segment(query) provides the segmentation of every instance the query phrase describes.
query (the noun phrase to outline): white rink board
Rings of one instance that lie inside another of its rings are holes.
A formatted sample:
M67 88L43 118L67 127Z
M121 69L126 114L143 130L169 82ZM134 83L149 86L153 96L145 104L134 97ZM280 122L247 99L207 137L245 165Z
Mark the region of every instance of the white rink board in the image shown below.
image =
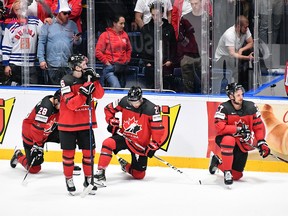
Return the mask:
M181 105L179 113L168 148L167 152L163 151L159 151L159 155L172 156L187 157L206 158L208 143L208 126L206 101L224 101L228 98L224 96L215 97L201 96L203 97L190 96L178 96L171 94L161 94L144 92L143 98L144 97L161 106L165 105L171 107ZM21 131L22 121L38 102L45 96L49 94L54 94L54 89L46 89L30 90L21 88L23 89L0 89L0 99L7 100L11 98L15 98L15 103L7 128L2 144L0 148L13 149L17 146L22 147ZM104 97L98 101L96 113L98 125L98 128L94 130L96 141L97 149L100 150L102 141L111 135L106 130L107 124L104 117L104 107L109 103L127 94L127 90L125 91L106 91ZM287 104L288 100L265 100L257 98L253 98L254 102L259 103L279 103ZM50 150L60 150L58 145L49 145Z

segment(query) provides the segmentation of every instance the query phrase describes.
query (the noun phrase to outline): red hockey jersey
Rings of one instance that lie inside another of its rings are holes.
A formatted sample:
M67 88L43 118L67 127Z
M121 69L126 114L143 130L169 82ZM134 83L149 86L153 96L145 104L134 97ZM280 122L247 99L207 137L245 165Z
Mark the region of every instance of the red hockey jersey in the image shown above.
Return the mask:
M261 118L261 114L257 106L252 102L243 100L242 109L236 111L230 100L219 105L217 110L215 114L215 124L217 132L217 135L224 135L228 134L233 135L237 133L237 127L241 127L244 123L252 133L251 144L256 145L257 141L265 139L265 127L263 122ZM246 152L254 149L241 140L240 136L236 141L238 145L242 152Z
M73 131L88 130L90 125L89 122L89 103L87 103L87 99L84 95L79 92L79 88L85 83L85 80L76 78L71 75L65 75L61 81L61 89L60 110L60 114L59 118L58 129L64 131ZM94 81L95 90L92 95L93 98L100 99L104 96L104 90L99 81ZM92 110L92 127L95 128L97 127L97 124L95 112L95 106L91 106Z
M23 120L22 129L22 138L25 143L29 145L33 145L36 144L39 146L43 146L48 137L53 131L57 126L58 119L59 117L59 113L57 109L55 109L55 108L50 100L51 97L54 97L51 95L44 97L34 108L28 116Z
M160 112L160 107L154 104L147 99L143 98L143 102L141 106L137 109L130 105L127 100L127 95L121 99L109 104L104 108L106 122L109 123L109 119L115 117L116 113L121 112L122 114L122 125L121 132L126 136L133 141L133 143L126 140L127 145L132 152L139 155L145 155L143 149L148 145L151 140L155 141L161 145L161 139L164 133L164 127L162 123L162 118Z

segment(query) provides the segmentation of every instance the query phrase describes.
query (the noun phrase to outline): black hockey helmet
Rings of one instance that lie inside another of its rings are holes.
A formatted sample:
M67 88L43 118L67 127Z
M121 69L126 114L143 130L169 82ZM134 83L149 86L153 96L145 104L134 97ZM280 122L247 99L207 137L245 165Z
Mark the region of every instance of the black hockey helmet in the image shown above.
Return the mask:
M142 99L142 89L138 86L134 87L136 86L132 86L128 92L128 101L137 101Z
M226 88L226 94L229 98L229 95L233 94L232 95L236 92L236 91L241 89L243 92L244 93L245 93L245 89L242 87L243 86L237 83L231 83L227 85Z
M80 65L82 62L87 60L87 57L83 55L80 53L78 54L74 54L71 56L70 57L68 60L69 66L71 69L75 69L75 67Z
M54 100L55 99L59 100L57 101L60 102L61 90L62 89L58 89L54 94L53 98L54 96Z

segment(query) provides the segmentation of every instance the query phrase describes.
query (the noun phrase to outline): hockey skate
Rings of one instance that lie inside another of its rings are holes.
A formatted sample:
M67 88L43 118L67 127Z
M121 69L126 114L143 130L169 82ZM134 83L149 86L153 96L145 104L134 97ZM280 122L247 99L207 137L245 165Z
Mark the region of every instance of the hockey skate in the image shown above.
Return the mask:
M23 154L20 149L19 149L15 150L15 151L10 161L10 165L13 169L14 168L17 166L18 161L18 157L23 156Z
M89 190L89 195L95 195L96 193L97 187L94 182L92 186L90 183L91 183L92 178L90 177L86 177L85 175L85 179L83 184L84 188L85 191L87 187L89 187L90 184L91 185L90 187L92 188L90 189Z
M118 161L120 164L121 168L123 172L128 172L126 170L126 166L128 163L126 160L120 157L119 156Z
M210 162L209 169L210 174L213 174L211 175L215 174L215 173L217 169L219 164L222 164L222 160L216 155L213 155Z
M94 174L95 182L94 182L97 186L102 187L106 187L105 183L106 179L105 173L105 169L99 169L101 170L97 170L95 176Z
M77 175L77 176L81 174L81 167L80 167L76 165L74 165L73 174L73 175Z
M224 182L226 186L227 184L228 188L230 188L230 187L233 183L233 178L232 174L230 170L226 170L228 171L224 171Z
M66 179L66 183L67 189L70 195L74 196L75 194L76 189L73 181L73 178L66 178L65 181Z

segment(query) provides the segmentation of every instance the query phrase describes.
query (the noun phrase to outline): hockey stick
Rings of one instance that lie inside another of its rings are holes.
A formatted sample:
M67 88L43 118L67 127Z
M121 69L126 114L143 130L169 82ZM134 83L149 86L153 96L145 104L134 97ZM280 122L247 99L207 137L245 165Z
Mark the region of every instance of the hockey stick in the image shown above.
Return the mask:
M27 183L26 179L29 173L31 168L33 165L35 161L36 157L34 157L28 169L27 170L22 182L22 185L25 186L27 185Z
M87 187L85 188L81 194L82 199L83 198L92 191L92 190L94 186L94 159L93 152L92 135L93 130L92 127L92 107L91 102L92 104L92 98L90 93L89 98L89 110L88 108L89 116L89 133L90 151L91 169L91 173L92 173L91 177L91 181ZM90 81L91 76L88 76L88 81Z
M186 176L189 180L194 181L196 181L192 179L182 171L168 162L158 156L154 155L153 157L155 158L164 164L171 168L177 172ZM129 138L123 134L121 132L117 131L117 134L123 137L130 142L134 144L138 147L143 150L144 153L145 148L139 144L134 142ZM197 183L202 184L201 180L198 180Z
M269 153L269 155L280 161L287 163L288 163L288 161L282 158L271 153ZM259 150L260 148L253 145L247 142L245 142L246 144L255 149Z

